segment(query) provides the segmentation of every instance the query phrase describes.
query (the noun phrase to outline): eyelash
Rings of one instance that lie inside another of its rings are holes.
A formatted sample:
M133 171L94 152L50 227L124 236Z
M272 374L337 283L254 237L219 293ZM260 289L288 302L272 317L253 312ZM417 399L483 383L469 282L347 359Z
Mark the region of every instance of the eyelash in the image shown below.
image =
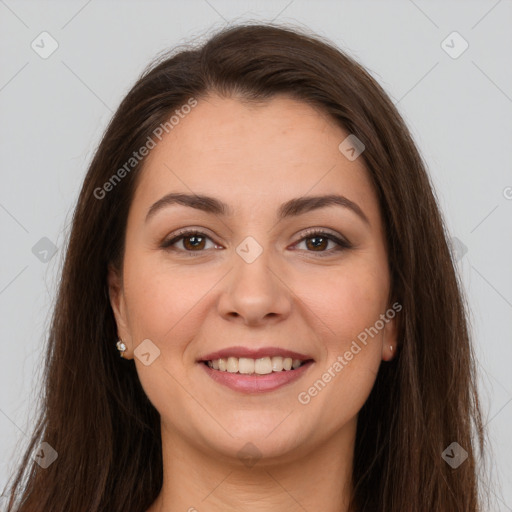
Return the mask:
M306 231L303 236L296 244L300 243L310 238L318 237L325 238L336 243L337 247L336 248L324 251L305 251L316 254L320 257L325 257L337 252L352 248L352 244L346 240L340 238L328 232L313 228ZM181 250L171 247L180 240L194 236L199 236L203 238L212 239L201 231L193 229L185 229L178 232L170 239L163 242L160 248L171 251L183 252L192 257L198 256L202 253L206 251L206 249L195 251Z

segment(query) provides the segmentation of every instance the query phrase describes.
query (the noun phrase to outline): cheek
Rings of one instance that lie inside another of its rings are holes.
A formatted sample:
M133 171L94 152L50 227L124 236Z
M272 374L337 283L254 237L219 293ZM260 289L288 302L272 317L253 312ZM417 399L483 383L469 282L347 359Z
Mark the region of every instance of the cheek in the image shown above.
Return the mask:
M373 258L353 260L344 269L330 273L328 280L311 279L305 282L302 294L315 319L315 332L325 352L325 357L310 383L311 386L320 379L327 389L323 392L322 383L312 390L312 396L323 395L318 400L315 398L317 405L333 400L329 409L341 415L345 414L349 417L360 409L370 392L380 365L382 356L382 330L375 330L376 323L386 311L388 290L388 277L381 262Z
M383 290L376 289L376 281L352 274L332 280L325 294L318 298L318 303L314 313L322 318L319 324L326 325L320 335L326 355L316 370L301 388L297 399L304 414L304 429L314 429L321 425L324 430L334 432L357 416L372 390L381 363L382 353L381 332L372 336L366 334L384 312L383 305Z
M365 264L358 264L336 271L330 272L326 280L326 274L313 276L307 279L299 278L300 287L296 288L298 297L302 298L314 315L321 331L324 343L329 342L329 350L344 350L344 346L366 329L374 325L386 308L386 302L388 291L388 284L385 273L369 262Z
M181 338L177 335L190 320L202 297L212 288L216 281L215 277L208 273L191 271L192 266L185 265L181 268L177 266L171 266L151 258L142 256L133 258L125 263L125 291L127 298L131 327L142 336L154 339L157 344L164 344L168 339L177 340Z

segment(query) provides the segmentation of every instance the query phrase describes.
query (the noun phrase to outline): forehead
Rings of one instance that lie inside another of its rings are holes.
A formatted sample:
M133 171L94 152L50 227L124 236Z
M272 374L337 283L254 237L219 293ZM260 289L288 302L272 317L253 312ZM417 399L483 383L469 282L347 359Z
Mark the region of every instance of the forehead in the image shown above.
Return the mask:
M148 207L165 194L173 191L214 196L236 208L258 211L265 207L276 208L287 199L308 195L318 195L338 192L359 203L369 217L378 218L376 199L368 173L361 157L351 162L342 154L337 146L350 134L338 125L325 113L304 102L283 96L256 105L246 103L234 98L209 97L202 99L167 133L146 158L134 199L134 208Z

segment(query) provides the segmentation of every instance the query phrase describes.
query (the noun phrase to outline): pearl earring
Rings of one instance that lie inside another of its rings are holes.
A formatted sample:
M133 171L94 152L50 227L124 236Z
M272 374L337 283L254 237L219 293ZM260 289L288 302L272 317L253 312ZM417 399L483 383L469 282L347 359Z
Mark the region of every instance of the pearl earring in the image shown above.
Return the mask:
M126 349L127 348L124 342L120 339L119 339L116 345L117 349L120 351L120 355L123 359L124 355L124 352Z

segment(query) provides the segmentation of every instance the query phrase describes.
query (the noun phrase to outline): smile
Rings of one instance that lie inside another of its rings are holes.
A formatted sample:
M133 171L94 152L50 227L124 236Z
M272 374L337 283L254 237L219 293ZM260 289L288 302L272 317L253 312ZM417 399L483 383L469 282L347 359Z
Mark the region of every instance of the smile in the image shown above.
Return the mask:
M257 394L276 390L301 378L309 369L314 364L314 360L303 361L299 361L299 366L293 369L293 361L288 358L279 358L275 361L277 368L279 364L283 366L283 370L274 370L272 367L268 373L270 361L260 361L267 359L271 361L274 358L263 358L254 360L250 359L244 362L243 360L249 358L240 358L228 364L229 358L222 363L222 359L218 360L204 361L199 364L213 381L240 393ZM238 362L239 366L241 361L243 371L249 369L251 364L257 369L263 368L267 373L240 373L238 367L236 372L232 371L220 369L220 365L225 365L232 364L231 369L235 369ZM213 367L214 364L219 365L219 369ZM284 368L291 366L288 370ZM278 359L283 359L281 363Z
M299 359L293 359L289 357L276 356L272 357L264 357L256 359L241 357L234 357L222 358L206 361L204 363L215 370L224 371L231 373L245 374L250 375L255 374L260 375L264 375L276 372L295 370L307 362Z

